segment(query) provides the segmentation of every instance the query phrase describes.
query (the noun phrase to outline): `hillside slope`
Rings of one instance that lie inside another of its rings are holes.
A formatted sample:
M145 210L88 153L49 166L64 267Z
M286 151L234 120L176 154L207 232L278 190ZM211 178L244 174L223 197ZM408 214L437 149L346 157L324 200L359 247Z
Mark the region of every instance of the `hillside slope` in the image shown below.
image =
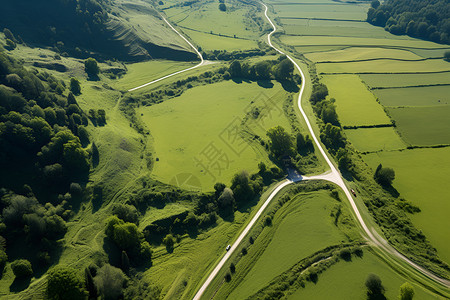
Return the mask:
M117 1L103 0L55 0L39 1L27 0L19 1L7 0L2 3L0 11L0 29L7 28L26 43L53 47L62 53L66 52L72 56L83 58L90 56L94 56L106 58L114 58L127 61L134 61L155 58L165 58L175 60L194 60L196 56L185 42L167 26L150 4L139 0L121 0Z

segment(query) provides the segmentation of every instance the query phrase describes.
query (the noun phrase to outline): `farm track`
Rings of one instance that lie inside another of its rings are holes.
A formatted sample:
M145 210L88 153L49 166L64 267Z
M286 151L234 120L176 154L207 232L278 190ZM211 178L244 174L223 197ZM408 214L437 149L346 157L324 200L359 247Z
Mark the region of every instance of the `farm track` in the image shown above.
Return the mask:
M404 268L404 266L398 262L400 260L410 266L409 272L414 271L423 275L447 289L450 289L450 281L441 278L413 262L400 253L395 249L382 237L373 228L369 228L362 217L350 192L345 184L341 175L332 162L321 145L314 132L311 124L307 116L302 107L301 102L305 86L305 77L302 70L292 57L286 54L277 48L272 44L271 37L277 30L276 26L268 16L268 8L264 3L260 3L265 7L265 16L267 20L271 25L273 29L268 35L268 45L280 54L285 55L294 65L297 70L301 75L302 81L302 86L298 98L298 107L314 141L317 148L331 169L324 174L310 177L297 175L293 180L286 179L277 185L267 199L248 224L228 251L218 263L196 294L193 299L196 300L200 299L207 288L228 259L237 248L247 234L262 214L273 198L286 186L295 182L306 180L324 180L334 183L342 188L363 231L365 238L390 258L392 263L400 267ZM165 76L129 90L129 92L137 90L173 76L202 66L205 62L202 56L194 46L182 35L163 17L162 18L172 30L173 30L193 48L202 61L197 65Z
M325 180L336 184L343 190L350 204L358 222L363 230L364 236L368 241L379 249L390 258L394 257L394 261L401 260L406 263L416 271L448 289L450 286L450 281L441 278L437 276L413 262L400 253L395 249L382 237L372 228L368 227L355 203L349 190L345 184L341 175L329 158L316 136L311 124L301 104L301 102L305 86L305 77L303 71L293 58L283 52L272 44L271 37L277 30L275 25L268 16L268 8L264 3L260 3L265 7L265 17L271 25L273 29L268 36L268 45L280 54L285 55L294 65L297 70L301 75L302 81L302 86L298 98L298 107L307 125L309 131L319 151L329 166L330 171L321 175L308 177L299 175L293 180L286 179L278 184L261 207L230 248L216 266L193 298L195 300L200 300L205 291L220 271L223 266L233 253L262 214L273 198L286 186L295 182L306 180Z

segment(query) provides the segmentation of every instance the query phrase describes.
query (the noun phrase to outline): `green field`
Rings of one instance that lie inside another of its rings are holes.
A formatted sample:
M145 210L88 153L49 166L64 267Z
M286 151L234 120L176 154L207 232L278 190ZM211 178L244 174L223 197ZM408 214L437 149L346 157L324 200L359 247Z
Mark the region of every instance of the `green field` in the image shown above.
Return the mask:
M427 74L404 74L400 75L394 74L361 74L360 76L365 83L370 87L392 87L415 86L420 85L443 84L448 84L450 81L450 72L445 73ZM373 91L376 93L379 91Z
M291 267L300 260L328 246L342 243L349 240L347 235L334 225L334 217L330 216L331 211L336 208L338 202L329 196L329 192L325 191L298 194L294 197L278 211L274 217L272 227L266 227L250 249L249 256L256 251L264 251L257 260L244 278L239 278L238 285L226 298L233 299L245 299L267 285L271 280ZM342 216L347 218L348 225L352 224L345 207ZM269 241L262 250L257 247L260 241ZM357 231L352 231L349 236L358 237ZM238 269L241 264L236 264Z
M291 5L287 4L283 5L276 5L277 16L281 18L323 18L327 19L330 18L329 10L333 12L333 16L332 18L336 19L349 20L366 20L366 15L367 5L350 5L335 3L336 4L327 3L322 5L318 5L315 3L311 5L306 4L298 5Z
M320 62L333 61L337 62L342 61L350 61L361 60L374 59L385 58L400 59L417 60L422 58L415 54L408 51L393 49L389 49L365 48L361 48L348 48L344 50L339 50L327 52L312 53L304 55L309 59L315 62Z
M341 124L345 126L358 126L367 125L390 124L390 119L386 115L382 107L376 100L373 94L367 90L365 85L361 81L359 77L355 75L336 75L331 76L324 76L322 81L328 88L330 98L335 98L337 111Z
M209 33L199 32L187 29L183 29L183 32L192 40L198 45L202 47L202 49L207 50L225 50L230 51L241 50L245 50L258 48L256 41L244 39L238 39L230 37L219 36L210 34Z
M437 106L448 105L450 101L450 86L436 86L432 87L412 87L408 88L386 89L373 90L373 92L378 98L383 106Z
M414 145L425 145L446 144L450 144L450 105L440 105L442 106L420 107L392 108L388 109L390 115L395 121L399 132L404 140L408 143Z
M123 90L127 90L141 85L169 74L194 66L198 63L194 62L192 63L186 62L181 62L162 60L150 60L150 61L135 63L126 65L127 73L122 77L120 79L114 80L112 85L117 89Z
M384 150L394 150L403 149L407 146L405 144L398 135L393 127L389 127L385 128L361 128L357 129L345 130L345 133L347 137L357 150L361 152L368 152Z
M305 288L300 288L287 298L290 300L311 299L330 299L330 294L335 299L366 299L365 284L365 280L370 273L378 275L382 281L382 283L386 290L385 295L387 299L397 299L400 286L408 280L402 277L385 265L383 261L369 251L365 250L362 258L355 258L350 262L341 261L319 276L319 281L315 284L307 284ZM415 294L414 299L440 299L419 286L414 284Z
M450 159L450 148L429 149L421 149L407 150L399 152L384 152L365 155L364 160L374 169L380 162L386 167L392 167L396 173L396 178L394 182L394 187L400 192L401 196L412 202L423 210L419 213L411 216L412 221L418 228L422 230L433 246L437 248L440 256L448 263L450 262L450 244L447 239L450 235L450 225L448 215L450 208L450 202L448 196L448 178L450 178Z
M220 181L228 184L232 176L237 172L244 169L253 172L257 170L257 164L261 161L268 162L267 154L263 147L256 143L249 144L240 137L238 132L233 131L248 111L254 106L263 107L265 97L259 97L261 92L271 97L279 93L284 93L280 84L276 83L272 89L266 89L259 87L257 83L245 83L237 84L230 80L218 83L194 88L187 91L179 97L171 99L159 104L147 107L141 107L138 112L149 129L154 141L154 157L158 159L155 163L153 174L157 179L168 183L176 175L182 173L192 174L200 180L202 187L206 190L211 190L215 182ZM279 122L288 125L283 113L272 115L282 120L264 123L258 121L253 123L266 129ZM284 98L277 96L275 105L278 113ZM214 161L208 161L209 152L216 150L217 157L213 157Z
M320 73L405 73L428 72L441 72L450 70L450 64L442 60L411 61L408 62L383 59L384 60L339 63L322 63L317 65L317 71Z

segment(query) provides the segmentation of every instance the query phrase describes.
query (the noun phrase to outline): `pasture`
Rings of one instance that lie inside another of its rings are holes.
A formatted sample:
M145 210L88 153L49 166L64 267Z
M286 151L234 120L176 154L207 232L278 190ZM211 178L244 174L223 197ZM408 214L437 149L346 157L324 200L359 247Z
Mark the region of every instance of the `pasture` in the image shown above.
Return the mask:
M220 36L208 33L195 31L187 29L183 29L183 31L187 36L204 50L224 50L229 51L242 50L246 50L258 48L256 41L245 39L239 39L231 37Z
M273 219L273 225L264 228L261 234L256 240L254 245L249 248L249 254L241 260L247 260L254 254L259 253L256 261L244 263L239 262L236 266L237 270L243 267L249 268L246 276L233 279L237 287L226 297L230 299L245 299L268 284L272 279L288 269L300 260L328 246L342 243L349 240L349 236L353 238L358 238L357 232L352 226L353 222L346 208L342 207L341 221L345 222L351 229L344 233L339 226L334 225L335 218L329 214L338 207L338 202L330 196L328 191L323 190L315 192L297 194L276 213ZM219 298L226 296L222 294Z
M119 79L112 81L112 85L117 89L123 90L127 90L141 85L164 76L196 65L199 62L182 62L162 60L151 60L143 62L128 64L126 65L127 73Z
M330 2L332 3L314 3L310 4L304 3L291 4L275 5L278 17L283 20L285 18L305 18L328 19L330 18L330 11L334 12L333 13L332 19L351 20L366 20L366 11L368 6L364 4L360 5L350 5Z
M450 71L450 64L442 60L409 61L400 61L396 60L382 59L383 60L353 62L335 63L321 63L317 65L317 69L318 73L395 73L399 74L404 73L415 73L420 72L424 73L429 72L443 72Z
M450 224L448 216L450 209L450 202L448 196L448 178L450 178L450 168L446 167L450 165L450 148L423 149L419 149L389 152L383 152L364 155L364 159L374 171L378 164L381 163L386 167L390 167L394 169L396 174L396 178L393 185L400 192L400 196L410 201L421 208L422 212L409 216L417 228L421 229L437 250L441 258L448 263L450 263L450 243L447 242L450 235Z
M367 125L390 124L391 122L389 118L385 113L382 106L377 102L374 96L361 81L359 77L355 75L341 75L337 76L333 75L331 76L324 76L322 81L328 88L330 98L335 98L336 109L340 121L343 126L358 126Z
M245 169L252 173L257 170L257 164L261 161L269 163L266 151L259 143L250 143L245 139L246 133L242 131L241 123L246 115L256 106L263 107L266 99L261 93L270 97L279 93L284 93L279 83L275 83L272 89L264 89L256 83L243 83L239 84L231 81L222 82L193 88L186 91L180 96L152 106L142 107L136 110L150 131L152 138L151 142L156 160L152 175L159 180L169 183L174 176L183 173L191 174L199 179L204 190L212 190L213 185L219 181L229 184L232 176L237 172ZM281 123L288 124L284 114L277 114L272 117L280 119ZM275 105L282 108L283 96L277 97ZM262 127L266 130L270 127L256 119L255 124ZM277 120L266 123L270 126Z
M397 128L403 139L408 143L414 145L425 145L450 144L450 105L439 105L441 106L419 107L391 108L388 109L390 116L396 121Z
M348 48L343 50L339 50L326 52L314 53L304 55L309 59L315 62L326 62L331 61L335 62L344 61L356 61L360 60L381 59L383 58L396 59L417 60L422 58L411 52L402 50L394 49L387 49L367 48L360 47L356 48Z
M394 74L360 74L361 79L371 88L378 87L399 87L412 86L423 85L444 84L448 84L450 81L450 71L445 73L425 74L404 74L400 75ZM380 91L372 91L377 94Z
M382 89L376 89L371 91L376 95L383 106L436 106L449 105L450 101L450 86L434 86L430 87L414 87L404 88Z
M387 299L397 299L400 286L408 280L399 275L384 264L384 262L365 248L363 258L353 258L351 262L341 261L331 267L319 276L317 284L308 283L304 288L300 288L287 298L288 300L307 299L330 299L330 294L335 299L364 299L368 296L366 294L365 281L370 272L379 276L386 290L385 295ZM415 290L415 294L414 298L421 299L436 299L436 297L429 292L418 285L413 284Z
M361 152L371 152L385 150L389 151L392 150L404 149L406 146L393 127L387 127L383 128L360 128L356 129L344 130L347 137L356 149Z

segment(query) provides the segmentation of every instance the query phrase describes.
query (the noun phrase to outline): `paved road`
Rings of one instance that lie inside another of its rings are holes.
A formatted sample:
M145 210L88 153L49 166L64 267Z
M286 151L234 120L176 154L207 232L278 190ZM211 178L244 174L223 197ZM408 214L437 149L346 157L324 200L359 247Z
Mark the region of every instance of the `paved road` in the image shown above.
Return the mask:
M206 64L206 62L203 58L201 54L194 45L190 42L173 27L162 15L161 17L170 28L174 31L194 49L200 59L200 63L192 67L184 69L185 70L178 71L165 76L152 81L134 88L133 88L127 91L131 92L145 87L165 79L184 72L195 69L205 64Z
M329 166L330 171L320 175L314 176L303 176L292 170L288 171L288 179L283 181L274 189L265 202L255 215L230 248L216 266L193 298L195 300L199 300L212 281L217 275L223 266L242 241L261 215L269 203L282 188L292 183L307 180L324 180L332 182L341 187L350 203L359 223L363 229L365 236L368 240L388 254L402 260L407 263L416 270L434 281L443 285L448 288L450 287L450 281L441 278L437 276L413 262L401 254L390 245L386 240L376 233L373 229L368 227L363 219L349 190L345 184L341 175L334 165L321 145L301 104L301 102L305 86L305 77L303 72L299 65L288 55L273 45L271 39L272 35L277 31L276 26L268 16L268 7L262 3L265 8L265 17L271 25L273 29L268 36L268 44L280 54L285 55L290 60L301 75L302 81L302 86L298 98L297 105L307 125L309 131L319 151Z

